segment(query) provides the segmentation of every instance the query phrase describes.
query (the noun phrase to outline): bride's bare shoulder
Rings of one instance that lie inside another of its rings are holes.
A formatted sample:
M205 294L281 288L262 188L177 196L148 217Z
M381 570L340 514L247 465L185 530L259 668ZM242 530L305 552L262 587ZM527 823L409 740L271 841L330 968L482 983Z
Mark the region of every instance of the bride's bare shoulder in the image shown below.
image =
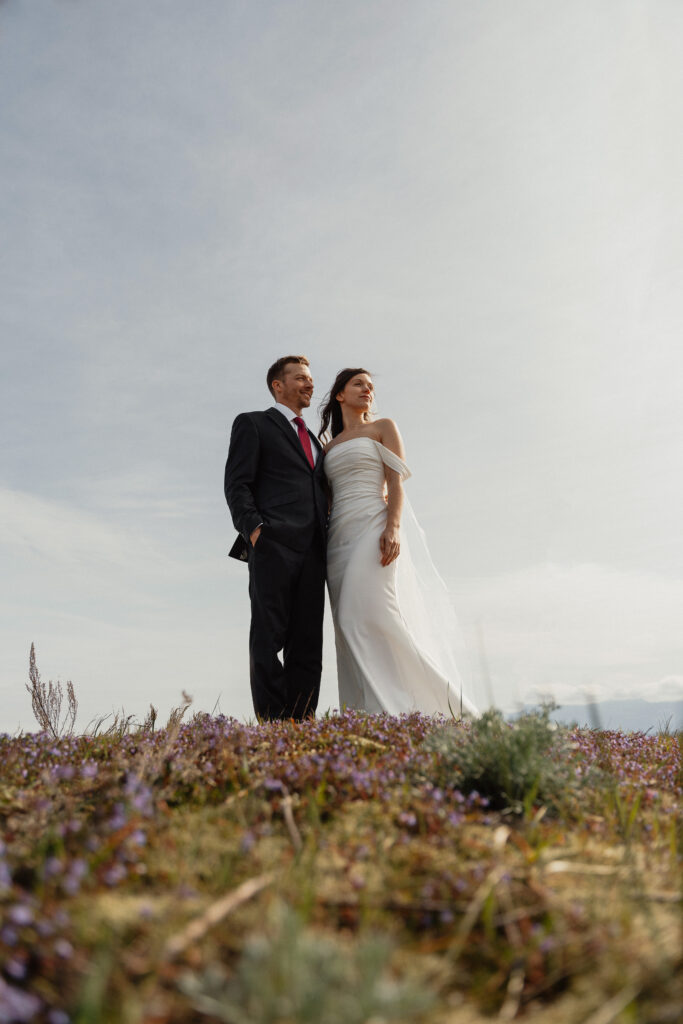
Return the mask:
M382 444L403 459L405 458L405 451L402 438L397 423L392 419L386 418L375 420L375 424L379 429L380 435L379 439Z
M381 432L385 431L398 430L395 420L385 417L373 421L373 426L377 428Z

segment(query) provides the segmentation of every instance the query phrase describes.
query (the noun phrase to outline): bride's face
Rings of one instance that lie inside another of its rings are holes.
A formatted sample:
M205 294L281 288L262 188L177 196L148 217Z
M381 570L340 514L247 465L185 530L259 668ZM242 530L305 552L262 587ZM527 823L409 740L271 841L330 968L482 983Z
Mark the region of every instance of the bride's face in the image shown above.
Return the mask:
M337 396L338 401L349 409L365 412L369 412L372 406L374 398L374 386L371 377L364 373L352 377L347 383L344 388Z

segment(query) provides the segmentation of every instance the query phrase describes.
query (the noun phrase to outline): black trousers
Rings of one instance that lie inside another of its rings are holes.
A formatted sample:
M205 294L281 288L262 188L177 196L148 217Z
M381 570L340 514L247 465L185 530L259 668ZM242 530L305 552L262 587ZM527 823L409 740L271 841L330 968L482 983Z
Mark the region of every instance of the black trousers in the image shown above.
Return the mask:
M249 640L251 689L255 713L262 719L301 719L313 716L317 707L322 667L322 651L325 580L325 545L319 530L315 529L308 551L298 552L270 539L266 528L249 552L249 591L251 602L251 623Z

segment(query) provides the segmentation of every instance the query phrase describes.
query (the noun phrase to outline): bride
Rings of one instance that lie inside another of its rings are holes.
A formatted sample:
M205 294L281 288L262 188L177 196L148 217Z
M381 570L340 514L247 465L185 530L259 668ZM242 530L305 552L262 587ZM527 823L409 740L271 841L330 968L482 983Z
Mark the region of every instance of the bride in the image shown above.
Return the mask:
M455 619L444 583L433 566L420 528L403 493L403 483L410 475L399 430L391 419L372 419L374 388L370 374L362 368L341 370L322 408L320 438L326 442L324 468L332 496L327 553L327 578L334 623L340 705L372 712L415 712L477 715L474 704L465 696L454 654Z

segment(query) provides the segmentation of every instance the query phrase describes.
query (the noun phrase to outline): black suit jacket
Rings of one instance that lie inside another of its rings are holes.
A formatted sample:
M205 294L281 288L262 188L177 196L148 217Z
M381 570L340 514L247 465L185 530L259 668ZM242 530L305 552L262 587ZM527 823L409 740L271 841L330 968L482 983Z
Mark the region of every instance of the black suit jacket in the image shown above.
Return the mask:
M238 559L246 561L250 535L262 522L264 532L273 539L295 550L303 551L310 545L312 532L319 526L324 539L326 529L328 505L324 481L322 447L309 430L312 445L319 450L315 468L311 468L297 435L286 419L276 408L268 410L239 414L233 424L225 473L225 495L235 527L239 535L229 554Z

